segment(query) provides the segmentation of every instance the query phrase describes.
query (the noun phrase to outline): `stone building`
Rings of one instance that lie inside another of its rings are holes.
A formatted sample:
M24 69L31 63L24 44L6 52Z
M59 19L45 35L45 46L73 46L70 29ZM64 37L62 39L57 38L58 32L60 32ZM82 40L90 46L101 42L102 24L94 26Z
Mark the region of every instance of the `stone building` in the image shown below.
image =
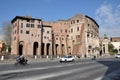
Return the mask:
M59 20L55 22L47 22L43 21L40 19L34 18L27 16L28 17L22 16L17 16L11 21L13 25L12 32L12 49L11 54L14 55L20 55L33 56L44 57L57 56L61 56L70 54L76 56L85 56L85 57L99 54L99 49L98 51L99 45L99 25L93 19L86 15L78 14L67 20Z
M101 56L105 55L109 55L108 48L108 44L110 43L110 39L108 38L106 34L104 34L104 36L100 38L100 45L101 51L100 49Z
M29 16L17 16L11 21L13 25L12 30L12 35L11 33L12 38L11 47L12 48L11 53L13 55L19 55L32 56L36 56L40 57L42 54L42 56L45 55L50 55L52 54L51 49L52 51L52 28L51 26L43 25L42 26L42 21L41 19L33 18Z
M69 24L70 22L69 27L70 32L69 35L69 48L71 52L71 54L83 56L87 57L85 56L89 56L96 55L100 52L98 51L99 45L99 26L93 19L86 15L85 15L78 14L74 16L70 19L69 20Z
M53 42L54 40L54 56L58 56L67 55L68 53L68 46L69 42L68 44L69 29L69 25L68 20L59 20L56 22L43 22L43 24L52 26L53 33L54 37Z
M71 18L67 20L60 20L56 22L44 22L44 24L51 25L53 29L55 42L53 43L55 44L54 47L54 53L57 55L65 55L69 54L79 56L88 56L95 55L99 54L99 49L98 51L99 45L99 25L91 18L85 15L78 14L76 15Z

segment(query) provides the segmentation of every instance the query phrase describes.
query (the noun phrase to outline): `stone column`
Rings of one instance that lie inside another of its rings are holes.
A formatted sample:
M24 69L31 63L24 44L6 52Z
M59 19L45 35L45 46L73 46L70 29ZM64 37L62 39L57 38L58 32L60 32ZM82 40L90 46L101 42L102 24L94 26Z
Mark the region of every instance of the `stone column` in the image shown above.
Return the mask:
M44 45L44 54L46 57L47 53L47 47L45 43Z
M41 55L40 54L40 45L38 44L37 52L37 56Z
M108 54L108 44L105 44L105 53Z
M37 54L39 58L41 55L41 45L39 45L38 48L38 54Z
M28 56L27 49L27 45L28 44L24 43L23 48L23 55L24 53L27 57Z

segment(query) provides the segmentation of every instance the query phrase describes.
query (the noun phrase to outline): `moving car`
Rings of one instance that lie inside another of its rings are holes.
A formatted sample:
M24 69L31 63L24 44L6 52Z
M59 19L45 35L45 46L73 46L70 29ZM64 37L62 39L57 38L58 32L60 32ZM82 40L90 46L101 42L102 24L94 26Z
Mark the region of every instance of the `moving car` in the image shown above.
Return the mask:
M117 58L120 58L120 52L119 54L115 54L116 59Z
M69 55L65 56L60 58L60 62L73 62L75 59L73 56Z

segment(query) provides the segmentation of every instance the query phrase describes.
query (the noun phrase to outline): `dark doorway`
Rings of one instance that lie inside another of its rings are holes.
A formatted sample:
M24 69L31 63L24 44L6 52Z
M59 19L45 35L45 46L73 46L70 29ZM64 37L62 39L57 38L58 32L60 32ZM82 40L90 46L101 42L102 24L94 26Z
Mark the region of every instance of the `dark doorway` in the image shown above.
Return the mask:
M23 46L24 42L22 41L20 42L19 43L19 55L23 55Z
M58 44L55 44L56 54L57 56L58 52Z
M42 43L41 50L41 54L43 57L44 53L44 43Z
M50 50L50 44L48 42L47 47L47 55L49 55L49 50L50 52L49 48Z
M33 49L33 55L37 55L38 46L38 42L34 42Z
M62 44L62 56L64 53L64 44Z

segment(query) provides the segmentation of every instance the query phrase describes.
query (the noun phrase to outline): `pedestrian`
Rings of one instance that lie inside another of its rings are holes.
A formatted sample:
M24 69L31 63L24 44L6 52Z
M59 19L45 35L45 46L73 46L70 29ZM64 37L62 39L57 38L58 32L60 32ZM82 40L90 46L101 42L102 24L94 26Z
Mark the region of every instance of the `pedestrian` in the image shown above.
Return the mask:
M87 57L85 53L84 57L86 58Z

